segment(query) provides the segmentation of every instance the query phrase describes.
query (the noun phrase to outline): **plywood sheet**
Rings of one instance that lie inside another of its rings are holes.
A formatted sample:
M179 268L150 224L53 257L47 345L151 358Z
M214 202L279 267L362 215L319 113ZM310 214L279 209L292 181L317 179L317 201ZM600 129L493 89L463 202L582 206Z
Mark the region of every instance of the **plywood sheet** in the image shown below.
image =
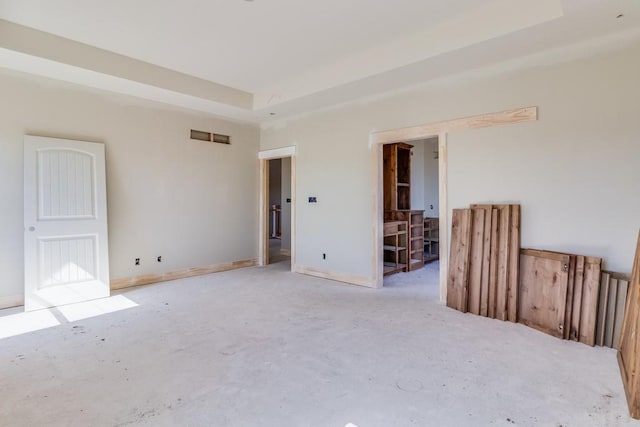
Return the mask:
M610 275L607 273L602 273L601 277L600 286L599 298L597 323L596 332L596 344L600 346L604 346L605 329L606 321L606 311L608 300L609 293Z
M510 210L511 218L510 223L508 251L509 251L507 282L507 319L512 322L517 322L518 296L519 269L520 233L520 205L511 205Z
M569 339L576 341L579 341L580 320L582 308L583 290L584 278L585 260L585 256L575 256L575 270L573 288L573 298Z

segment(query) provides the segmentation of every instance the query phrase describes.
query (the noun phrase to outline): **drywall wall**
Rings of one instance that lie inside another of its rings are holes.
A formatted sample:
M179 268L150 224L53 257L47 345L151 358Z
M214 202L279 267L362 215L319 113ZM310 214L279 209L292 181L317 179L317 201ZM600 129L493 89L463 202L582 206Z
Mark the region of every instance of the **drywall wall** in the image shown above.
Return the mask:
M284 250L290 251L291 247L291 202L286 201L292 197L291 192L291 158L289 157L281 159L281 201L282 205L281 216L281 249Z
M298 263L317 270L335 272L360 279L373 277L373 197L374 193L373 150L369 143L370 131L404 127L526 106L539 106L539 121L515 125L452 133L449 138L448 208L460 208L476 202L510 202L522 204L522 246L561 250L604 257L606 269L631 271L635 242L640 224L640 199L636 190L640 177L640 128L638 124L637 102L640 97L640 43L603 55L480 79L450 80L387 97L352 103L335 109L262 125L261 150L297 144L297 205L296 254ZM318 196L318 204L306 204L306 197ZM321 252L327 252L327 259L322 261Z
M424 141L424 201L425 217L439 217L439 161L436 155L438 151L438 138L433 138Z
M110 270L111 279L172 271L190 267L256 258L258 243L257 221L258 167L257 155L259 132L256 127L220 120L204 114L175 109L160 104L8 71L0 71L0 91L3 101L0 105L0 194L2 198L0 213L0 306L20 302L23 291L23 134L29 134L105 143L106 156ZM232 145L213 144L188 139L191 128L231 135ZM141 266L134 266L134 258L141 258ZM162 263L157 263L156 257L162 255Z

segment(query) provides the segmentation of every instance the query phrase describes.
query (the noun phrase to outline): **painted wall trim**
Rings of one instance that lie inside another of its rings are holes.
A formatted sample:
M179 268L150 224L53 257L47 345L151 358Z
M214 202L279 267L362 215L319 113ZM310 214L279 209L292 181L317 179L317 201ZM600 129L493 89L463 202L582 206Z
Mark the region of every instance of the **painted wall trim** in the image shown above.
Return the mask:
M350 275L342 273L330 271L323 271L310 267L298 265L293 265L292 270L297 273L340 282L355 285L371 288L376 288L375 283L372 282L370 278L362 276Z
M190 268L159 274L152 274L126 278L111 280L110 284L111 290L115 290L132 287L174 280L209 274L231 270L255 266L258 264L256 259L245 260L230 262L215 264L207 266Z
M258 158L261 160L266 159L274 159L286 157L292 157L296 155L296 146L290 146L274 149L260 151L258 154Z
M12 296L8 296L0 297L0 309L4 309L9 308L16 307L24 305L24 295L10 295Z
M378 144L382 144L403 141L410 141L462 129L475 129L537 120L538 116L538 107L525 107L520 108L491 113L472 116L422 125L397 129L373 132L373 143Z

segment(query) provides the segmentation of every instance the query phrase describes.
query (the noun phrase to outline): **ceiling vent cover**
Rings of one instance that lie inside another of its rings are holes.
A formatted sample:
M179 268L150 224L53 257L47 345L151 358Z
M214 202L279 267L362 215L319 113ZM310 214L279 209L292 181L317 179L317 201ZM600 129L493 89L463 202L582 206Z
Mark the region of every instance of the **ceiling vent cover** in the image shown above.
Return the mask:
M228 135L219 134L208 132L196 130L192 129L190 133L190 138L196 140L211 142L230 145L231 141L231 137Z

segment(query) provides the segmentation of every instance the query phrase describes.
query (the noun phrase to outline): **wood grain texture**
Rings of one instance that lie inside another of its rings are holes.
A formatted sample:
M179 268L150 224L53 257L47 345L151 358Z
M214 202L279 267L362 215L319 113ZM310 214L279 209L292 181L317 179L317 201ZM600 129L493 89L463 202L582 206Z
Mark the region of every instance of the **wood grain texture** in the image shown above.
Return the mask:
M449 271L447 291L447 306L463 312L467 312L468 296L468 289L469 267L471 243L472 221L472 211L469 209L454 209L452 215L451 248L449 263Z
M624 317L625 306L627 297L629 282L622 280L618 280L617 297L615 313L615 317L613 320L614 325L612 346L615 350L620 348L620 341L622 328Z
M209 274L236 269L255 266L258 264L255 258L250 260L245 260L218 264L200 267L196 267L158 274L145 275L127 278L115 279L110 282L110 288L114 290L168 281Z
M480 316L488 317L489 293L490 263L491 257L492 217L492 207L482 208L484 211L484 227L482 265L480 307Z
M602 261L600 258L590 257L584 257L582 296L581 312L579 321L580 325L578 331L579 341L590 346L595 346L597 315L599 291L599 285ZM626 289L624 298L626 298Z
M488 317L492 318L496 318L496 308L498 285L498 239L499 233L500 211L495 208L491 208L491 241L489 273L489 284L488 307Z
M426 137L461 129L475 129L517 123L533 121L537 120L538 116L538 111L537 107L526 107L509 110L466 117L404 128L374 132L372 136L374 143L382 144L400 141L411 141L425 138Z
M469 284L468 311L473 314L480 315L482 279L484 254L484 243L485 209L472 209L472 222L471 245L471 251L469 273Z
M571 329L571 324L573 308L573 296L575 280L576 262L576 256L570 256L569 273L567 289L567 300L565 308L565 320L563 334L563 339L570 339Z
M496 318L504 321L508 319L508 294L510 242L511 222L511 206L505 205L499 207L500 214L499 219L498 246L498 256L496 306Z
M572 310L570 322L570 328L569 339L579 342L580 317L581 319L583 287L584 279L585 260L584 256L573 256L575 259L575 270L573 288L573 295Z
M513 322L517 322L518 294L519 271L520 233L521 210L519 205L510 205L510 211L511 217L510 221L509 242L508 253L509 251L507 286L507 320Z
M570 257L566 255L525 249L521 251L519 298L519 321L527 325L562 339L565 321L565 311Z
M618 360L627 399L630 415L634 418L640 419L640 374L639 370L640 342L640 251L640 236L639 234L636 250L632 278L629 284L629 288L620 340L620 349L618 353Z
M604 271L601 276L600 287L597 324L596 329L596 344L600 346L604 346L604 339L606 319L606 311L608 299L609 291L610 275Z

